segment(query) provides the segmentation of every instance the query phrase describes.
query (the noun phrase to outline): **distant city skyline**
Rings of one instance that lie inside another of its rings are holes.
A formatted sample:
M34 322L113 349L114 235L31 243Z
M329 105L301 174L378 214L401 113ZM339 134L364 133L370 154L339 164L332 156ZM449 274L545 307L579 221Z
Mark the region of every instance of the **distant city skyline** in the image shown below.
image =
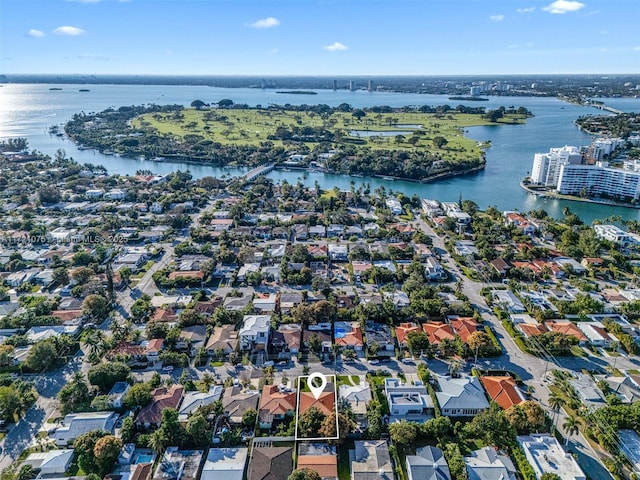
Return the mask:
M323 0L258 0L0 0L0 74L23 73L176 75L247 75L266 76L291 75L459 75L640 73L640 37L637 32L638 3L631 0Z

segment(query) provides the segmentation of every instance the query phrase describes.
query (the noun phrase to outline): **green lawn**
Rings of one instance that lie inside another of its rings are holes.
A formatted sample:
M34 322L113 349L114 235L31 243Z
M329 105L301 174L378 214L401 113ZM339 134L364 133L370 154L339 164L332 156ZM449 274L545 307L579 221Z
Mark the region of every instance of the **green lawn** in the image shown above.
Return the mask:
M162 135L171 135L182 138L193 134L224 145L232 144L250 146L258 146L266 141L278 146L283 146L282 140L273 137L278 127L290 129L308 127L323 128L337 136L333 143L355 146L361 145L384 150L407 149L437 152L446 160L480 158L482 147L475 140L464 137L464 128L471 126L525 123L526 116L508 116L495 123L491 123L476 114L449 113L445 114L430 114L417 112L369 113L359 121L349 112L336 112L322 116L314 112L301 112L289 110L254 109L205 110L185 109L181 118L173 113L149 113L132 120L132 127L138 130L155 132ZM388 136L357 136L351 131L358 131L365 135L371 132L394 132ZM436 137L444 137L447 141L443 148L438 148L432 140ZM308 147L313 148L317 143L308 142ZM353 140L365 142L357 144ZM413 136L417 139L409 141Z

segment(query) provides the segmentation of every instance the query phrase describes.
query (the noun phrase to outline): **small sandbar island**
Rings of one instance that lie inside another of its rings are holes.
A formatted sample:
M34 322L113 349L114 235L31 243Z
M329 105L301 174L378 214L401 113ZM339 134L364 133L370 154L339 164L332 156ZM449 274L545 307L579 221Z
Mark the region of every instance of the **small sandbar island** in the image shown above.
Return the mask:
M639 208L640 190L640 115L633 113L611 116L584 116L576 120L576 124L582 129L599 136L592 141L591 145L582 147L568 146L550 149L548 153L535 153L531 173L521 182L521 186L533 194L573 200Z
M483 169L485 165L485 150L491 144L464 137L465 129L470 126L523 124L532 113L525 107L500 107L491 111L481 107L421 106L355 108L345 102L335 107L324 104L317 105L250 107L246 104L236 104L229 98L210 104L195 99L189 109L179 105L155 105L124 107L110 109L94 114L76 114L65 126L66 134L84 148L108 150L125 157L153 159L159 157L216 166L255 167L273 163L278 168L310 169L338 174L365 175L424 182L455 175L467 174Z

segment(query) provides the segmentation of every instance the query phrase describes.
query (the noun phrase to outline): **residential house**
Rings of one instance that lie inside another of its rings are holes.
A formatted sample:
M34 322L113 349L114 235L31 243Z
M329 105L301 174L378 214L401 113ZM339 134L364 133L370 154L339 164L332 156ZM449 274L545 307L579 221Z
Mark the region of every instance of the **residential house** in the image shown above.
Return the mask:
M128 480L151 480L153 471L153 463L148 463L139 463L131 466L130 471L130 475Z
M455 338L455 334L453 330L450 325L442 322L429 322L422 324L422 329L427 335L430 343L434 345L438 345L445 339L453 341Z
M298 442L297 469L306 468L316 472L324 480L338 480L337 457L337 450L335 446L326 443L308 442Z
M205 342L207 338L207 325L194 325L182 328L180 335L176 343L176 347L178 350L187 351L191 356L195 356L199 349L205 346Z
M373 440L363 441L357 440L354 444L354 450L350 451L351 467L351 480L395 480L394 468L386 440Z
M509 409L511 406L519 404L525 401L525 397L511 376L481 376L480 379L490 398L501 406L505 410Z
M499 453L492 447L484 447L472 452L470 457L465 457L465 463L469 480L517 480L516 469L510 458Z
M348 260L348 252L346 244L339 244L329 243L328 248L329 258L333 261L341 262Z
M259 314L270 314L275 312L277 304L277 293L273 293L269 295L258 295L253 301L253 306L254 310Z
M209 356L214 356L218 350L222 350L226 356L237 350L239 344L238 333L235 329L234 325L223 325L219 327L216 326L208 340L205 347Z
M179 409L179 420L182 422L186 422L191 415L196 412L198 408L212 404L220 399L224 390L221 385L214 385L210 387L208 392L192 391L185 394Z
M286 480L293 471L293 447L289 446L279 446L271 440L260 437L253 440L253 446L249 463L247 478L249 480Z
M317 398L310 392L300 392L298 410L298 415L301 415L311 408L315 408L321 412L327 417L336 411L335 402L335 394L333 384L327 384L324 391L319 394Z
M177 409L182 399L184 390L181 385L173 385L169 388L163 387L157 388L151 391L151 402L140 410L135 420L136 425L141 428L159 427L162 421L162 410L169 408Z
M302 327L297 324L282 324L277 330L279 334L281 334L288 350L292 354L297 355L299 352L301 344L302 331Z
M455 318L449 318L450 325L457 336L465 343L467 343L469 336L473 333L479 330L479 325L475 319L471 317L459 317Z
M243 323L238 335L241 349L246 350L250 350L254 349L261 350L266 350L268 345L271 322L271 315L249 315L244 316Z
M485 396L484 391L478 378L473 376L469 376L458 378L451 378L438 376L438 383L441 390L436 392L436 396L443 416L456 417L467 417L476 415L488 408L489 404Z
M563 480L586 480L586 476L580 468L572 455L564 450L556 438L546 434L535 434L528 436L518 436L517 439L525 454L526 459L532 467L537 478L541 478L546 473L552 473L557 475Z
M385 395L387 399L391 418L391 421L398 421L402 419L406 419L412 421L423 422L433 417L435 413L433 401L430 396L425 386L421 384L413 385L403 384L399 378L385 378L384 385Z
M426 446L417 448L416 455L406 455L406 468L408 480L452 480L448 465L445 458L442 450L436 447L430 446Z
M128 382L122 381L115 383L107 395L108 397L108 401L112 408L118 409L123 407L124 398L129 390L130 386Z
M602 391L590 375L582 373L574 372L572 376L576 377L569 380L569 381L572 386L585 407L590 408L599 408L606 405L606 400Z
M511 313L517 314L526 312L526 309L518 297L509 290L492 290L492 295L494 303L505 310Z
M618 435L621 444L626 446L625 451L626 456L633 466L633 473L640 476L640 436L634 430L626 429L618 430Z
M323 225L314 225L309 227L308 232L308 237L311 238L326 238L327 234L326 231L326 227Z
M522 314L518 315L512 315L511 318L512 322L514 325L515 329L522 333L526 339L533 337L543 334L549 331L547 327L543 324L537 322L534 318L527 314Z
M491 266L501 277L505 277L511 267L507 261L500 257L494 259L489 262Z
M294 236L294 239L297 241L305 240L309 238L309 232L308 228L306 224L297 224L292 227L292 231Z
M118 188L114 188L105 193L104 194L104 198L112 200L123 200L125 199L127 194L124 190Z
M226 388L223 395L222 400L224 411L232 424L238 425L242 423L242 416L245 411L250 410L257 410L260 397L260 392L253 390L244 390L242 386L238 385L228 388Z
M173 446L167 448L154 473L153 480L197 480L199 477L201 465L204 455L204 450L179 450L178 447Z
M248 448L236 448L210 448L203 467L200 480L217 480L221 479L230 480L243 480L248 457Z
M280 310L283 315L289 315L295 307L303 303L304 301L302 293L298 292L281 292L280 295Z
M334 322L334 343L338 346L352 349L358 352L363 351L363 337L361 328L357 322Z
M414 332L418 333L422 329L414 322L405 322L407 323L402 323L398 326L395 327L396 339L399 345L406 348L408 345L408 337L409 333Z
M57 428L53 434L56 445L63 447L74 442L76 438L83 434L93 430L102 430L112 433L118 416L115 412L105 412L90 412L74 413L66 415L62 422L62 426Z
M576 325L581 332L587 337L588 341L592 346L599 347L608 348L612 342L617 340L613 335L608 333L601 322L595 321L589 322L578 322Z
M147 357L147 361L152 364L158 361L160 352L163 350L164 343L164 339L159 338L157 339L152 339L141 344L144 349L144 353Z
M35 470L39 470L39 478L46 475L53 475L60 476L69 470L74 456L74 449L60 449L58 450L50 450L46 452L37 452L29 454L22 464L31 466Z
M392 336L389 325L377 323L372 321L366 321L366 331L367 345L371 346L374 342L379 346L377 353L378 356L393 356L395 352L395 343Z
M343 384L338 387L338 394L339 398L346 400L349 404L357 422L363 431L366 424L366 419L367 405L372 399L372 394L370 386L368 382L362 381L357 385L345 385Z
M588 343L588 339L576 325L572 322L568 320L550 320L543 323L549 330L567 335L574 336L578 341L580 345L585 345Z
M296 410L296 392L287 388L281 388L276 385L264 385L260 401L260 406L258 411L260 428L268 429L272 427L274 420L283 420L286 416L292 417Z
M428 280L436 281L441 280L445 280L447 277L447 273L438 260L433 257L428 257L425 262L425 274Z

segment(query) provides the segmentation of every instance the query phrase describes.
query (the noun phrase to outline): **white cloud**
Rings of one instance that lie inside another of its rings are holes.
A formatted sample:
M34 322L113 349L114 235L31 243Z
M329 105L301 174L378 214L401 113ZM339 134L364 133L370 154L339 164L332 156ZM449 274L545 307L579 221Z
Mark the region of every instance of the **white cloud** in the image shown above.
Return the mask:
M29 36L35 38L40 38L45 36L45 34L43 31L35 29L30 29L27 34Z
M349 48L345 45L339 42L333 42L335 43L322 47L324 50L331 51L343 51L348 49Z
M274 17L269 17L262 19L260 19L248 25L253 28L259 29L270 28L275 27L280 25L280 21Z
M504 20L505 19L505 15L501 14L497 15L493 15L488 18L492 21L499 22Z
M564 14L570 12L574 12L579 10L586 6L585 4L578 1L570 0L557 0L545 7L543 7L543 10L553 14Z
M528 7L526 8L519 8L516 10L518 14L519 13L531 13L535 11L536 9L536 7Z
M53 33L57 35L70 36L78 36L86 32L82 29L77 27L71 26L61 26L56 28L53 32Z

